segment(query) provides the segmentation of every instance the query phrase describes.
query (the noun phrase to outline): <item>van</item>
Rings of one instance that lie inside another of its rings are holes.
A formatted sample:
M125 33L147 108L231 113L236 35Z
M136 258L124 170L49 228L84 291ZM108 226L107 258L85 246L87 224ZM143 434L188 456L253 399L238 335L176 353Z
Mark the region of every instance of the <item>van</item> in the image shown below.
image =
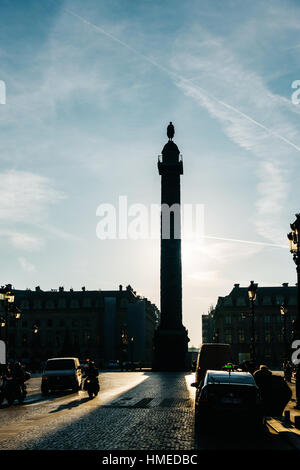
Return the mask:
M203 343L199 349L195 374L195 383L193 385L198 387L204 379L207 370L221 370L225 364L232 361L232 349L230 344L214 343Z
M64 390L70 389L74 392L78 392L82 384L82 372L79 359L75 357L65 357L61 358L52 358L47 360L42 376L41 391L43 395L47 395L49 391Z

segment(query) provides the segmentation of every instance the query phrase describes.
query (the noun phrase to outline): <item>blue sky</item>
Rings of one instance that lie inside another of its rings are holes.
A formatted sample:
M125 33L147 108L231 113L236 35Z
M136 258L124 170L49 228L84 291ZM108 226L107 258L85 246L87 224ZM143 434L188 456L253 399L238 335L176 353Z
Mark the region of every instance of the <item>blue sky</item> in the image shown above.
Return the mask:
M160 200L160 178L157 171L157 159L166 141L166 127L170 120L175 124L175 140L183 156L182 203L204 204L205 240L183 240L183 321L188 330L192 346L201 342L201 315L236 283L247 285L252 278L261 285L279 285L283 282L296 283L295 267L288 249L286 235L299 207L300 106L292 103L292 81L300 79L299 62L300 42L299 1L221 1L134 0L40 1L2 0L0 8L0 79L6 83L6 105L0 105L1 138L0 143L0 232L2 247L1 284L10 282L17 288L66 288L109 289L128 284L159 306L159 240L100 240L96 237L97 207L103 203L117 204L119 196L126 195L129 203L158 204Z

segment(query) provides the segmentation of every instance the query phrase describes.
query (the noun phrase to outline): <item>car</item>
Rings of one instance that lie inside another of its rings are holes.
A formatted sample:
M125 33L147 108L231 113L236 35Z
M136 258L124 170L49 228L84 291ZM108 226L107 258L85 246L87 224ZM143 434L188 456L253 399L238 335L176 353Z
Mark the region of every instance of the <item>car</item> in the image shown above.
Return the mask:
M195 423L197 430L201 430L213 424L215 427L217 424L234 425L238 423L243 424L247 427L253 429L253 428L260 429L264 423L263 408L260 393L253 376L248 372L232 371L231 367L227 370L208 370L205 375L202 386L198 386L196 390L195 403Z
M112 360L107 363L107 367L110 369L116 369L120 368L120 365L118 360Z
M61 358L51 358L47 360L42 376L41 391L43 395L47 395L49 391L64 390L70 389L74 392L78 392L82 384L82 371L80 365L79 359L75 357L63 357Z

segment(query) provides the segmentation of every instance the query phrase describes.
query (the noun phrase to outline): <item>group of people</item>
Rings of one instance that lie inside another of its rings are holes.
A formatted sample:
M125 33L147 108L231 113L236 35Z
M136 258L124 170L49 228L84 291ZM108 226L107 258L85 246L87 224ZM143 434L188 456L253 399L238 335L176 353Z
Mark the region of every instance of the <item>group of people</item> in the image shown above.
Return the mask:
M14 380L16 384L20 385L24 391L25 386L25 382L30 379L30 373L26 371L24 367L21 363L20 361L17 361L11 364L1 364L0 369L0 376L2 380L5 379L3 380L10 378Z

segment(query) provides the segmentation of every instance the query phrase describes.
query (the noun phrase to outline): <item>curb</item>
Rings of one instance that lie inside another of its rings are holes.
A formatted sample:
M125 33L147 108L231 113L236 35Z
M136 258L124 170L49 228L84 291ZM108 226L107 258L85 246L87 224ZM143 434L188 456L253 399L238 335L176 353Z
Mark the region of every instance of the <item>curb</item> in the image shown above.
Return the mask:
M297 429L295 427L292 423L287 424L289 425L284 425L282 422L277 419L271 418L267 418L266 421L267 426L271 427L276 432L281 434L283 438L287 440L295 449L300 450L300 431Z

